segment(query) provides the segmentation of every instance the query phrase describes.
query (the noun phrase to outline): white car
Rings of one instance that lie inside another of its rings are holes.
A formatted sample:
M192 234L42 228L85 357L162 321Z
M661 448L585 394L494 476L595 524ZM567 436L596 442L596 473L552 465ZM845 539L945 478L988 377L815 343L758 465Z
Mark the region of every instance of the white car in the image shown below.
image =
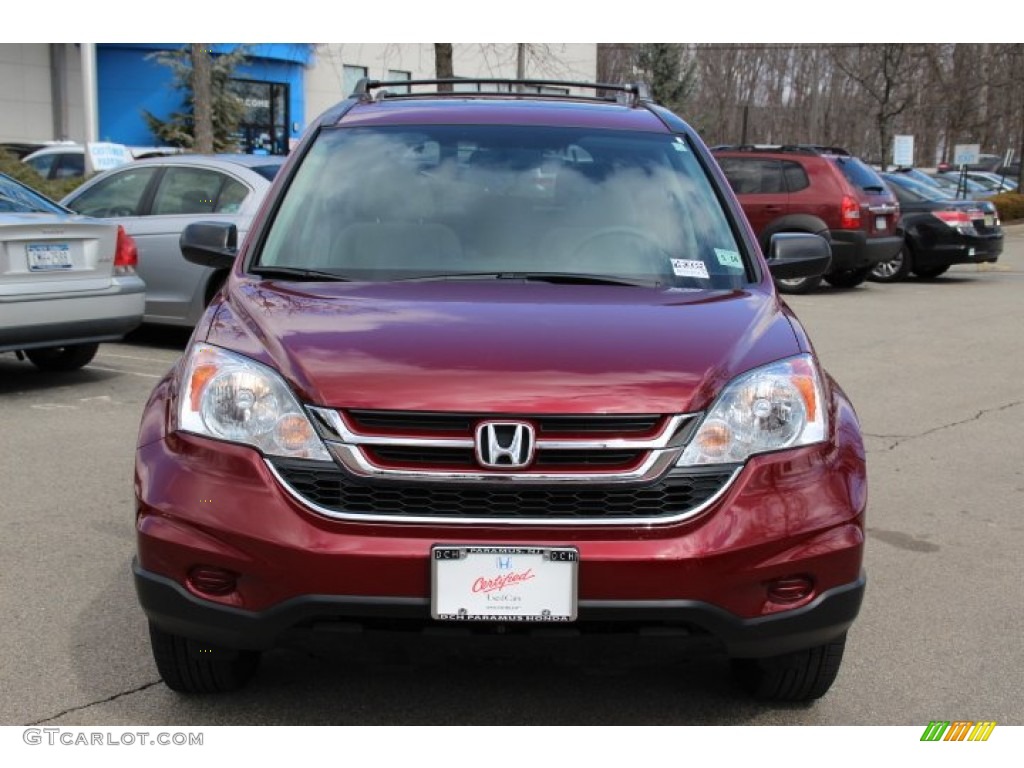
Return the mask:
M100 342L117 340L141 323L145 298L145 285L135 272L138 257L135 244L122 227L75 214L0 173L0 352L15 352L44 370L65 371L80 368L92 360Z
M1017 190L1018 186L1017 182L1012 178L992 172L977 171L969 172L966 173L969 178L1000 193L1005 192L1013 192Z
M55 142L44 146L25 156L21 161L28 165L45 178L49 180L81 177L85 175L86 168L85 155L85 146L74 142ZM127 147L128 151L134 159L180 154L182 149L166 147Z
M184 260L179 247L179 238L186 226L201 220L235 224L241 241L284 159L280 156L187 154L136 161L97 175L64 198L61 204L79 213L121 224L137 243L140 256L139 273L146 285L147 293L144 323L193 327L224 281L227 272L193 264Z

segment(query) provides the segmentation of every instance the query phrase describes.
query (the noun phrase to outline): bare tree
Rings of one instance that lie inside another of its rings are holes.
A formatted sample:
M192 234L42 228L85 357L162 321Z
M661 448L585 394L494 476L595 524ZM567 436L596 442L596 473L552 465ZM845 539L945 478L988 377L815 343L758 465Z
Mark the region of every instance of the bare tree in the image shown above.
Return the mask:
M838 69L856 83L873 104L875 125L878 140L877 157L884 164L888 155L893 133L893 121L911 106L915 82L914 74L919 70L920 56L916 45L899 43L873 45L837 46L832 49L833 59Z

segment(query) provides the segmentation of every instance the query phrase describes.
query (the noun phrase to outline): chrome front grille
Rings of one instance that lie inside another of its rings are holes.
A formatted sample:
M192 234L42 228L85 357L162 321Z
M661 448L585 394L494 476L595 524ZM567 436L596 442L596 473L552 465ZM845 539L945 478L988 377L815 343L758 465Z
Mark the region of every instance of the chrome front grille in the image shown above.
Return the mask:
M345 418L355 431L367 434L392 434L396 435L433 434L439 435L450 434L472 435L476 424L485 420L509 417L492 414L386 411L350 409L344 412ZM613 437L644 437L658 433L666 417L659 414L617 415L546 415L514 416L509 418L528 420L534 424L538 434L551 437L566 437L586 434Z
M741 470L739 465L683 469L675 466L699 419L696 414L567 415L428 413L358 410L350 411L311 407L307 410L335 462L267 458L267 466L287 493L307 507L327 517L363 522L507 525L643 525L675 522L695 516L725 494ZM504 469L484 466L476 439L485 423L525 424L534 437L529 464Z
M696 421L692 414L565 415L433 413L357 410L350 411L311 407L307 410L336 463L353 477L428 482L474 482L532 484L649 482L662 476L674 465ZM532 459L524 467L504 468L483 464L477 440L480 425L492 422L529 424L534 440Z

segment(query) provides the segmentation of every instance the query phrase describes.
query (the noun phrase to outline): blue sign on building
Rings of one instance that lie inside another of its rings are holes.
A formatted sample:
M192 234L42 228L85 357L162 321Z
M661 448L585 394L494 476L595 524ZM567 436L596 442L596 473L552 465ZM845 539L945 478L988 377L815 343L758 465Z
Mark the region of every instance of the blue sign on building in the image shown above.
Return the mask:
M171 69L156 60L154 54L183 48L188 44L113 43L97 45L97 60L99 135L102 140L137 146L160 144L151 132L142 114L145 110L162 119L182 109L184 94L175 87ZM246 60L235 69L233 88L246 105L246 113L239 131L240 150L250 152L285 154L290 140L299 138L305 126L304 70L313 64L314 44L253 44L245 46ZM212 44L213 56L234 51L238 44Z

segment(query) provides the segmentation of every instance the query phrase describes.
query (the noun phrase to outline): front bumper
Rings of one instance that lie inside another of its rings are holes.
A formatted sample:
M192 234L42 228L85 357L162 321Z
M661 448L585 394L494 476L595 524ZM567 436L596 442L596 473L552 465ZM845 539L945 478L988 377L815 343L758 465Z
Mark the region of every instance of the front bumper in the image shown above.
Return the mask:
M430 554L433 544L575 546L579 552L578 630L603 624L688 627L734 655L770 655L819 644L840 635L854 619L862 596L866 479L863 444L852 406L833 389L830 442L753 457L723 494L694 518L671 523L593 526L567 524L540 528L528 525L428 523L334 520L316 513L283 489L256 450L181 433L163 434L159 426L167 402L161 386L147 407L136 464L138 561L136 579L140 600L150 619L165 630L219 646L265 649L284 642L289 631L351 620L363 624L397 622L453 627L430 619L431 577ZM237 574L236 587L226 596L204 593L189 576L196 566L210 566ZM809 579L814 589L796 602L777 602L769 593L772 582L797 576Z
M166 631L230 649L266 650L283 644L290 633L302 631L330 631L334 626L373 625L385 620L384 626L425 627L431 624L429 598L311 595L298 596L262 611L247 611L197 598L173 580L144 570L135 560L133 566L136 591L147 618ZM683 634L705 636L732 657L756 657L776 655L822 644L839 636L853 623L862 602L867 577L862 573L856 580L819 594L811 603L784 613L752 618L739 617L712 604L695 600L664 600L642 601L580 600L575 628L584 633L590 628L618 625L624 627L674 627ZM564 632L565 625L558 625L558 632Z

